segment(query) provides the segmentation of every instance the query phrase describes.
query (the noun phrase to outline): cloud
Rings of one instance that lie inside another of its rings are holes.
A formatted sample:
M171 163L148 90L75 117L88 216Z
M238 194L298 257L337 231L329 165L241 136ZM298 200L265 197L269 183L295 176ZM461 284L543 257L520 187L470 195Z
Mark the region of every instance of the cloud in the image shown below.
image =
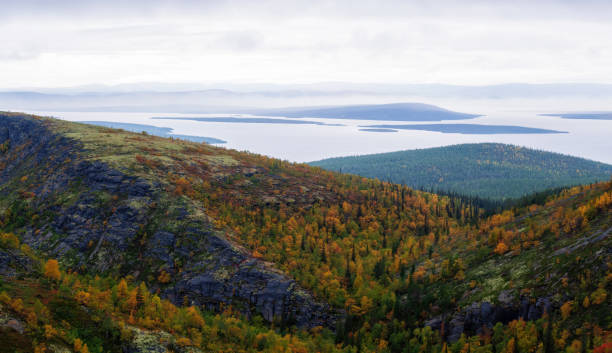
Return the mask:
M262 46L262 37L259 32L239 31L227 31L229 32L216 33L214 36L215 38L211 46L215 48L225 49L237 52L252 51Z
M348 0L297 1L271 0L180 1L148 0L120 1L116 0L46 1L22 0L4 4L0 17L0 70L4 77L0 85L9 86L27 82L59 86L98 83L119 83L135 81L209 82L213 81L300 82L331 81L380 82L441 82L467 84L483 84L522 80L530 82L588 81L612 83L612 39L611 2L590 0L500 1L468 0L413 1L399 0L378 1Z
M20 61L31 60L37 58L41 53L34 51L29 51L9 50L0 48L0 61Z
M281 19L309 16L324 17L377 18L417 18L425 16L442 17L468 17L475 18L485 16L523 19L528 18L544 19L549 18L598 19L608 21L612 4L606 0L542 0L538 1L526 0L505 1L487 0L385 0L378 1L360 0L261 0L257 1L245 0L59 0L52 1L42 0L21 0L4 3L0 16L9 17L27 15L43 15L49 17L64 17L74 15L90 17L139 17L185 15L258 16Z

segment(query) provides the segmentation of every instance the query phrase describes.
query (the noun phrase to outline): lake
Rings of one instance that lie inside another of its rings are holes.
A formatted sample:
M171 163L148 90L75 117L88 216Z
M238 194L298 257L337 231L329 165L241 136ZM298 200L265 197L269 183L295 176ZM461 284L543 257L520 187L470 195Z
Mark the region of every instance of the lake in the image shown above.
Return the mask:
M398 125L397 121L372 121L362 120L307 118L321 124L279 124L277 120L272 123L245 123L240 120L246 118L270 119L246 115L216 114L179 114L171 112L155 113L83 112L52 112L28 111L32 113L73 121L106 121L149 125L173 128L172 134L205 136L228 141L222 147L249 151L296 162L306 162L332 157L387 152L402 150L433 147L464 143L489 142L507 143L577 156L612 164L612 120L566 119L556 116L544 116L540 115L576 111L612 110L612 106L601 104L594 106L553 101L542 103L492 100L468 102L464 101L428 102L451 110L485 115L474 119L443 121L439 124L466 124L507 125L561 131L568 133L470 134L415 130L400 130L392 133L387 129L363 129L367 125ZM180 120L176 119L151 119L155 117L173 117L177 118L202 117L216 118L211 121ZM241 119L218 119L233 116Z

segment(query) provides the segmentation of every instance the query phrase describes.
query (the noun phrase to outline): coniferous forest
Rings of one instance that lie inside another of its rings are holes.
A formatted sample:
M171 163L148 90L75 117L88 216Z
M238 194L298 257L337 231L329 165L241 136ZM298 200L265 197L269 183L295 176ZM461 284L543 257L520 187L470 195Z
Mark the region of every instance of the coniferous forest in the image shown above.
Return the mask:
M531 194L552 189L607 180L612 173L612 166L602 163L560 154L536 150L518 146L495 143L469 144L359 156L332 158L309 163L323 168L406 185L413 188L478 197L484 199L499 200L516 199Z

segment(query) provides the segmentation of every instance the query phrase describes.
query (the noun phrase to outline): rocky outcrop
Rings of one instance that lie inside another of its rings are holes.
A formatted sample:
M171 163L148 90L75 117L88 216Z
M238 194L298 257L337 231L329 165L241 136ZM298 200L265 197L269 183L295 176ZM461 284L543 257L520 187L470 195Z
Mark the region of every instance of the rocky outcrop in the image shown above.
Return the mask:
M219 235L209 235L206 239L204 247L207 253L212 255L209 259L191 263L174 286L165 292L168 297L178 301L185 297L189 299L191 304L201 305L210 309L217 309L221 303L234 305L248 316L259 312L267 321L277 321L282 324L295 324L301 327L321 326L335 329L336 315L329 305L315 301L311 294L300 288L294 280L276 270L269 264L249 256Z
M11 278L17 277L21 273L30 273L36 268L37 264L30 258L22 254L18 251L13 249L0 249L0 277Z
M164 353L168 352L187 353L201 353L204 351L192 346L181 346L174 343L174 337L167 332L161 331L152 331L140 329L129 325L127 328L131 333L132 337L129 343L123 345L121 352L124 353Z
M521 318L527 321L533 321L539 319L546 312L551 312L553 305L549 298L539 298L533 301L526 297L523 297L517 300L511 291L502 291L498 296L497 304L493 304L488 302L474 303L460 311L451 315L444 315L432 318L424 324L440 331L444 323L446 339L450 342L454 342L458 340L464 332L468 335L481 334L484 328L491 328L498 322L505 324L513 320Z
M23 334L26 328L26 324L17 318L13 317L13 316L8 314L8 310L5 310L0 303L0 329L7 329L12 330L20 334Z
M557 250L553 254L553 256L565 255L570 254L577 250L603 240L612 234L612 226L606 230L600 230L588 236L578 239L574 243L570 245Z
M272 265L250 256L250 254L229 241L204 218L192 219L187 206L178 201L168 204L165 187L112 168L104 163L83 158L82 147L78 142L53 133L42 122L26 117L4 116L0 115L0 144L10 140L9 149L0 155L0 161L5 167L0 169L0 193L8 197L15 193L15 182L27 174L31 191L37 196L29 201L28 206L32 213L41 216L37 222L27 221L22 230L22 240L37 250L59 259L66 265L96 273L128 274L145 281L151 290L157 290L175 303L199 305L214 310L230 304L247 315L260 314L267 320L307 327L323 326L334 329L337 315L329 306L314 299L312 295L298 286L294 280L276 270ZM155 278L162 270L170 274L171 281L163 285L148 279ZM0 269L4 258L0 252Z
M53 176L49 178L42 178L41 190L55 190L55 193L41 196L38 200L39 206L56 215L47 224L38 229L31 229L25 233L24 240L33 247L46 252L55 257L64 259L73 266L86 266L95 271L104 272L126 262L129 250L135 241L142 224L147 222L149 207L154 197L151 186L146 182L117 171L100 162L80 161L59 171L60 176ZM62 202L53 204L57 194L70 193L73 198L71 205Z

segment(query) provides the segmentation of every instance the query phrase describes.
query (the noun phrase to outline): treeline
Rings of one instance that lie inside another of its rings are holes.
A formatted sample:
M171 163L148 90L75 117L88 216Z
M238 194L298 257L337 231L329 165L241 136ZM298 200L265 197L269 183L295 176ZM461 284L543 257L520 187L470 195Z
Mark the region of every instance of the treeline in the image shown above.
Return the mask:
M569 189L569 187L558 187L536 192L517 198L499 200L461 194L456 192L443 190L425 189L421 190L449 198L449 215L454 217L460 214L459 210L466 207L472 210L479 210L479 212L474 212L470 213L465 221L474 224L481 218L490 216L511 209L518 209L533 205L543 205L552 198L554 198L564 191Z

